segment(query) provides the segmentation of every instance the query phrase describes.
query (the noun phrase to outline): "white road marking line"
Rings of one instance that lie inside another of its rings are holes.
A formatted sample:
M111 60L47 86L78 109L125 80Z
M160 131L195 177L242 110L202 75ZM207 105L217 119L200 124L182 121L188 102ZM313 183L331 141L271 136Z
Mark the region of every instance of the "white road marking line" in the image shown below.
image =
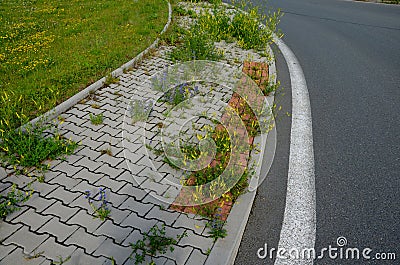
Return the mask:
M290 76L292 92L292 118L289 162L286 204L278 248L285 249L288 253L292 248L300 252L306 249L313 249L315 245L316 231L316 212L315 189L314 157L313 144L311 110L308 90L303 72L299 62L294 54L286 44L281 40L275 37L275 42L281 51L288 65ZM313 264L313 259L290 259L278 255L274 265L289 264Z

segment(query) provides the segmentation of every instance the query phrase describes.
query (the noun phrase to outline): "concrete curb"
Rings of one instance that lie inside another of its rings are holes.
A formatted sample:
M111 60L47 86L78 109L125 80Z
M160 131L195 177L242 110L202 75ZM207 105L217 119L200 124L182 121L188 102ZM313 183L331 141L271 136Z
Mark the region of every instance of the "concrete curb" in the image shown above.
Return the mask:
M70 108L76 104L81 100L85 98L93 91L100 89L104 84L106 80L106 77L103 77L95 82L65 101L43 114L35 118L26 124L21 127L23 129L29 124L33 126L38 122L42 120L50 120L55 118L62 113L66 111ZM136 63L142 60L142 58L148 54L152 49L156 48L161 38L157 38L151 45L134 58L121 66L112 72L111 74L113 77L117 77L123 74L123 71L130 68ZM168 20L163 29L159 35L164 34L169 27L171 23L172 17L172 8L170 2L166 0L168 4Z

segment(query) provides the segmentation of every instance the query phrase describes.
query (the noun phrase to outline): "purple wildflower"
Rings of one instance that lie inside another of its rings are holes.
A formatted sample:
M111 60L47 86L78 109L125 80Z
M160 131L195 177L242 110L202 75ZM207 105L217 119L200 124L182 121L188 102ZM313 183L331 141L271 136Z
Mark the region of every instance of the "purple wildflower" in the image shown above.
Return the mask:
M89 198L91 194L90 190L87 190L84 192L85 196L84 195L85 199L88 199Z

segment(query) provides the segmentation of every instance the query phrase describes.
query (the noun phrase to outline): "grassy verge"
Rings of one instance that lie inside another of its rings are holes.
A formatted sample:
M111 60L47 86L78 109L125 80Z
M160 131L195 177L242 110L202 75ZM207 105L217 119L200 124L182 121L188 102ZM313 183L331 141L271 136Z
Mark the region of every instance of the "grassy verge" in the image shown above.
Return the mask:
M165 0L143 0L137 1L105 0L68 1L64 0L46 1L6 0L1 3L0 14L0 103L0 129L6 130L18 127L21 123L20 117L26 117L30 119L45 112L121 65L138 54L152 43L164 26L168 17L168 7Z

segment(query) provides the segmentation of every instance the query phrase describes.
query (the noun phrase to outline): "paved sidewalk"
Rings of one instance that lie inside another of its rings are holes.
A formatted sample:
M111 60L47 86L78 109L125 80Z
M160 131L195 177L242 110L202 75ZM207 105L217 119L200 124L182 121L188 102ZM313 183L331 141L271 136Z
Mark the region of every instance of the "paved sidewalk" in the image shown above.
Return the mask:
M60 115L65 121L60 127L61 134L81 144L73 155L67 156L65 160L54 160L45 175L44 183L34 182L31 187L34 191L32 198L22 206L20 211L15 212L0 222L0 264L52 264L61 258L72 257L66 264L112 264L112 257L117 265L134 264L134 259L129 259L132 249L129 244L138 240L155 225L165 225L167 237L174 237L185 232L188 236L179 240L173 252L169 251L153 259L156 264L205 264L215 245L206 228L207 219L191 214L174 211L168 209L180 192L178 185L185 171L171 168L160 156L154 155L142 141L153 148L159 147L160 131L158 127L168 119L164 113L170 108L164 101L155 105L150 113L144 128L142 122L132 123L127 106L133 101L156 100L158 96L149 85L150 77L171 65L167 55L171 47L159 47L153 55L145 59L136 67L130 71L119 76L119 82L99 89ZM244 51L232 43L221 42L216 45L224 52L225 58L222 62L240 70L244 61L268 62L268 59L252 51ZM199 85L199 89L215 100L215 104L208 104L195 108L196 112L212 112L217 120L221 118L224 106L216 102L229 102L233 92L221 85L207 92L207 88ZM86 190L97 196L101 188L105 190L111 211L110 218L103 221L93 218L93 211L85 197ZM30 179L25 176L16 176L11 170L0 168L0 179L3 192L14 183L27 190ZM211 121L199 118L193 121L196 127L215 126ZM104 122L100 125L93 125L89 116L103 114ZM182 119L182 123L175 124L180 127L185 126L185 114L191 117L190 111L183 110L183 117L180 113L171 115ZM194 132L188 127L186 134L194 136ZM142 138L145 131L146 138Z
M126 141L130 153L126 156L122 142L122 132L126 108L132 98L145 98L150 95L142 83L157 72L172 64L165 55L169 48L161 47L155 56L142 62L140 66L132 71L121 76L119 83L102 88L61 115L66 120L60 127L60 132L66 137L82 143L74 154L67 157L65 161L59 160L52 161L50 170L46 172L44 184L36 182L31 186L35 191L33 197L18 211L10 215L0 225L0 256L1 264L51 264L51 261L57 261L60 256L64 258L71 255L71 259L68 264L111 264L110 257L114 258L117 264L134 264L129 258L131 251L130 243L139 240L154 224L165 224L167 236L174 236L186 232L189 236L181 239L173 252L169 252L155 259L156 264L203 264L214 244L205 227L206 219L189 214L168 210L169 203L158 200L155 196L175 198L180 190L164 183L161 179L157 179L160 174L164 177L170 175L179 178L182 173L161 161L154 162L159 167L156 172L153 164L149 164L146 149L140 141ZM93 219L93 212L84 196L87 189L96 194L100 188L104 188L111 205L111 219L104 221ZM265 61L265 59L251 52L245 52L236 47L222 43L220 47L226 49L227 62L235 65L231 59L236 58L236 66L240 67L240 63L247 58L252 57L256 60ZM8 188L13 182L24 188L31 181L25 176L6 175L13 172L0 168L1 184ZM90 114L102 114L104 118L103 124L97 126L90 123ZM230 99L229 93L221 88L212 95L226 101ZM128 125L124 129L133 132L140 129L138 124ZM162 109L156 114L153 119L162 119ZM111 149L112 155L102 154L102 150ZM24 259L39 254L38 258ZM158 120L154 121L147 124L157 124ZM128 164L125 157L129 158Z

